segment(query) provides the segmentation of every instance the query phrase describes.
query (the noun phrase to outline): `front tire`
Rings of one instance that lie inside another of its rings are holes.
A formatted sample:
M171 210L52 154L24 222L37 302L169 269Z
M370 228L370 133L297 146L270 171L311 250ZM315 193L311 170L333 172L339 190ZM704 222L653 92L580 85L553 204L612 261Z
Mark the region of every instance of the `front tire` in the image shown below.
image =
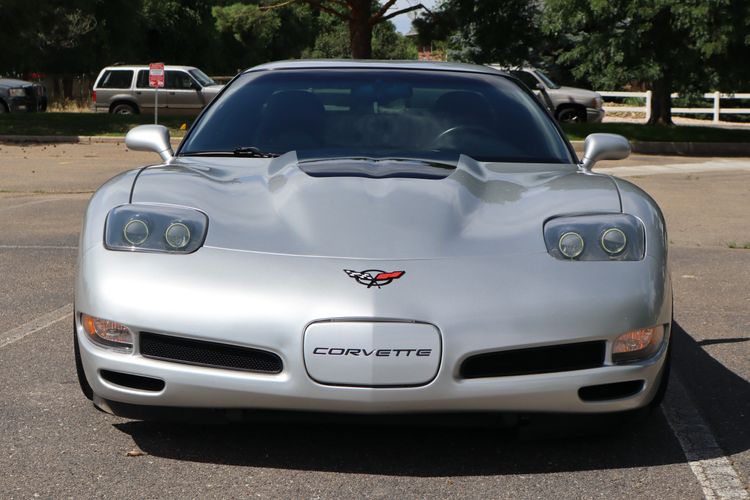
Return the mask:
M121 103L112 107L110 112L113 114L128 115L137 114L137 109L133 105L125 103Z
M586 123L586 110L579 107L566 106L560 108L556 111L555 116L558 122L563 123Z

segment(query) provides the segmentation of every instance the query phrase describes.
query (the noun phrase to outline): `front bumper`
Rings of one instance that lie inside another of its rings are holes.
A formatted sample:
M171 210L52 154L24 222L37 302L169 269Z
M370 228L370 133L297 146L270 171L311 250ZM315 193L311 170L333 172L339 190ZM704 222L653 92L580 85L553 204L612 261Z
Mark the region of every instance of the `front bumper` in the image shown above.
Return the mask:
M611 340L624 331L671 321L671 297L665 265L650 257L640 262L562 262L542 254L438 260L379 262L273 255L205 248L187 256L113 252L97 247L87 251L80 263L76 297L78 338L84 369L95 394L106 400L139 405L183 407L273 409L283 410L370 413L502 411L595 413L631 410L648 404L657 388L666 348L645 362L614 366L610 361ZM434 378L419 387L350 387L318 383L308 374L304 361L304 331L312 322L329 319L395 319L433 324L440 330L442 348L439 368ZM132 353L115 352L94 344L82 333L78 311L124 323L136 331L147 331L267 350L281 357L285 369L280 374L259 374L162 361L141 356L137 339ZM604 339L608 341L605 366L574 371L462 380L458 371L463 359L478 353ZM353 268L407 269L408 277L381 289L367 289L344 274L343 269ZM630 397L586 403L577 395L580 387L640 380L644 389ZM101 377L102 369L164 380L166 386L158 392L131 389L110 383Z
M605 115L605 110L602 108L587 108L587 123L601 123Z

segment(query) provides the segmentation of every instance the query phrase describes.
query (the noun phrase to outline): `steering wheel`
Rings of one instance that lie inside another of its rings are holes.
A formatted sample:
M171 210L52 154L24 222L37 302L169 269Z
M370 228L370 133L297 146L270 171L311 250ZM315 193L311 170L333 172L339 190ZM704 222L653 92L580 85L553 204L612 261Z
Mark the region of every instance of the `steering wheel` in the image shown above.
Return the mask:
M438 147L444 142L453 137L459 136L462 134L469 134L490 137L496 140L497 138L495 134L490 130L484 127L476 125L459 125L448 128L440 133L431 141L430 146L433 147Z

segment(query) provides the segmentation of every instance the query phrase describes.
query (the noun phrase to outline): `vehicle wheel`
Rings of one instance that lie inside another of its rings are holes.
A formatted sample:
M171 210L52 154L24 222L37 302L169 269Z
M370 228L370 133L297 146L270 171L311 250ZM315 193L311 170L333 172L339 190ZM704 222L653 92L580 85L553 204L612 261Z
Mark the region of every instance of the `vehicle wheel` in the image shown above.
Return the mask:
M73 326L73 336L75 361L77 376L81 391L88 400L93 400L93 390L87 380L83 367L76 332L75 318L74 317Z
M8 110L3 102L0 102L0 114L7 113L8 111Z
M564 107L558 109L556 113L556 119L561 123L586 123L586 115L585 110L575 107Z
M111 113L113 114L128 115L137 113L137 109L131 104L122 103L116 105L111 109Z

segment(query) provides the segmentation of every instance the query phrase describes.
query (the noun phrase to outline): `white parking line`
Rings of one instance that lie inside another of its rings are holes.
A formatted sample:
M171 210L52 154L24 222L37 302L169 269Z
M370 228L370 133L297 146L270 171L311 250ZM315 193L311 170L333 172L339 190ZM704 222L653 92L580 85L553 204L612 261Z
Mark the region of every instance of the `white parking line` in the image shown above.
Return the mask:
M18 250L19 249L30 249L34 250L38 249L43 250L47 249L60 250L77 250L78 246L71 246L49 245L0 245L0 249Z
M46 203L59 200L62 198L56 197L48 198L29 201L10 206L0 207L0 212L31 205Z
M706 499L748 499L749 495L736 471L716 441L709 427L696 408L678 377L673 374L662 409L668 422L680 444L690 467L701 486Z
M713 160L700 163L691 163L658 165L624 166L595 169L595 172L621 177L654 175L663 174L679 174L698 173L720 171L750 171L750 161L744 160Z
M7 346L29 335L37 332L69 317L73 311L73 304L71 303L43 315L20 326L0 334L0 348Z

